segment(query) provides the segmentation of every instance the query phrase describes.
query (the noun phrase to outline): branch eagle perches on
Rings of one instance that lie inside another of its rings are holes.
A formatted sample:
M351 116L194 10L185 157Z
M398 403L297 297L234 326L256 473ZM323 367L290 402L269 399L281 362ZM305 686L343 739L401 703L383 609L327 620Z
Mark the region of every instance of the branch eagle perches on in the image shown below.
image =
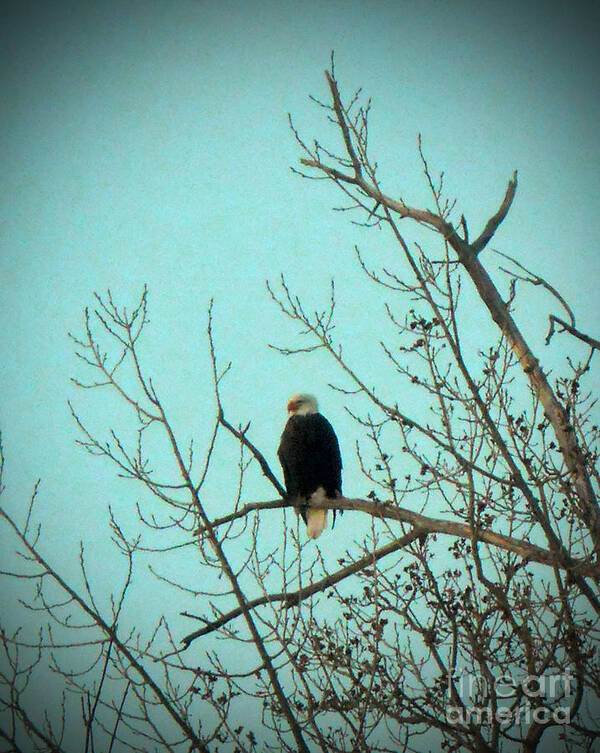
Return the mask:
M574 572L600 581L600 564L578 559L563 562L551 551L535 545L526 540L498 533L490 529L479 529L475 531L468 525L455 521L429 517L408 509L400 508L393 505L357 498L340 497L334 502L314 502L315 509L325 509L363 512L375 519L395 521L412 525L415 538L436 534L458 537L469 541L474 538L481 542L516 554L526 562L533 562ZM212 520L213 527L218 527L246 517L249 513L292 507L293 503L283 499L245 504L235 512ZM203 535L203 530L199 529L196 535Z

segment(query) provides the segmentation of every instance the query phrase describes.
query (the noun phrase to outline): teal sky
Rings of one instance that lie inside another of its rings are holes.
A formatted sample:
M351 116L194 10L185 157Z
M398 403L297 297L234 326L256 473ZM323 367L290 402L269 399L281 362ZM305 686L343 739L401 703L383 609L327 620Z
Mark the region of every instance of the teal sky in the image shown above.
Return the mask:
M5 2L0 48L2 79L0 238L0 418L6 457L6 504L12 511L23 507L37 477L43 477L40 516L46 520L47 547L73 552L80 537L98 544L101 557L107 501L127 513L135 496L115 480L113 468L83 454L73 443L78 435L65 403L70 398L99 433L123 419L103 397L79 394L68 379L78 371L67 331L81 331L81 309L93 303L92 292L111 289L117 301L130 306L148 283L151 324L145 342L144 358L182 439L205 443L214 414L205 332L207 303L214 296L217 345L221 360L235 363L223 390L229 417L234 423L252 421L252 436L273 464L288 395L298 390L313 391L341 435L347 494L357 497L367 491L353 457L356 428L344 413L342 397L326 387L340 377L325 360L287 360L268 348L268 344L292 345L294 333L268 298L264 282L283 274L313 308L324 303L334 275L340 300L338 332L356 369L376 378L375 342L383 303L359 272L351 254L355 242L376 261L395 257L394 247L381 235L351 226L347 215L329 211L341 201L332 186L300 180L288 170L300 156L286 120L289 111L306 138L333 136L307 94L328 95L322 72L335 48L337 77L346 97L359 85L373 98L371 138L385 190L415 204L429 203L415 142L420 131L431 167L445 171L447 188L475 234L498 206L512 171L520 170L516 204L494 243L558 286L576 310L580 329L599 335L597 219L600 214L599 156L598 5L579 2L237 2L68 2ZM540 356L546 357L542 338L554 301L533 288L518 313ZM248 498L271 498L271 491L259 476L249 481ZM231 504L214 479L212 509ZM490 271L501 280L497 261L490 257ZM394 395L395 384L381 386Z

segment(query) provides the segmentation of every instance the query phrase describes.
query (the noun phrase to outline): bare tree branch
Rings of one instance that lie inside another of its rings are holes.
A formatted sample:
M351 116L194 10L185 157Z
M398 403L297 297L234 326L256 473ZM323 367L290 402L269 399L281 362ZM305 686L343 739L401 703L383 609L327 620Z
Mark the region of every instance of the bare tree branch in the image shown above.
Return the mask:
M587 335L558 317L554 315L549 315L550 324L550 328L546 338L546 343L548 345L555 331L555 324L559 325L563 330L568 332L580 340L588 345L594 350L600 350L600 341Z
M516 192L517 184L517 171L515 171L512 178L509 181L505 195L501 205L497 212L490 218L481 234L469 245L475 254L479 254L492 238L502 221L504 220L510 209Z

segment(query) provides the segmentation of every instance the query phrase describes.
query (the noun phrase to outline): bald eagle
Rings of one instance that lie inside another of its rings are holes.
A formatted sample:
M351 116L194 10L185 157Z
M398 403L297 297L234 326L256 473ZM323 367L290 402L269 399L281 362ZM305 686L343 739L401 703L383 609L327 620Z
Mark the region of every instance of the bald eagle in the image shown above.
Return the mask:
M313 396L305 394L295 394L290 398L287 407L289 417L282 434L278 452L284 475L287 497L296 504L303 519L307 526L307 533L310 538L317 538L327 526L327 509L310 509L311 502L319 502L341 496L342 488L341 475L342 463L338 440L332 426L326 418L318 412L318 404Z

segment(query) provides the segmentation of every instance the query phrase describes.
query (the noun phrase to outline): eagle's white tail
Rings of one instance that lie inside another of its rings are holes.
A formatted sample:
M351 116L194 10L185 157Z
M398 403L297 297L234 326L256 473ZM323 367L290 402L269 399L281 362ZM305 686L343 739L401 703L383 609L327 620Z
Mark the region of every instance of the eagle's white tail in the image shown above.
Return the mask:
M311 539L315 539L320 536L323 531L327 526L327 510L317 510L308 508L306 511L307 525L307 534Z
M323 531L327 526L327 509L312 509L309 507L306 511L307 534L309 538L314 539L320 536ZM320 486L311 496L310 501L321 502L325 501L325 490Z

